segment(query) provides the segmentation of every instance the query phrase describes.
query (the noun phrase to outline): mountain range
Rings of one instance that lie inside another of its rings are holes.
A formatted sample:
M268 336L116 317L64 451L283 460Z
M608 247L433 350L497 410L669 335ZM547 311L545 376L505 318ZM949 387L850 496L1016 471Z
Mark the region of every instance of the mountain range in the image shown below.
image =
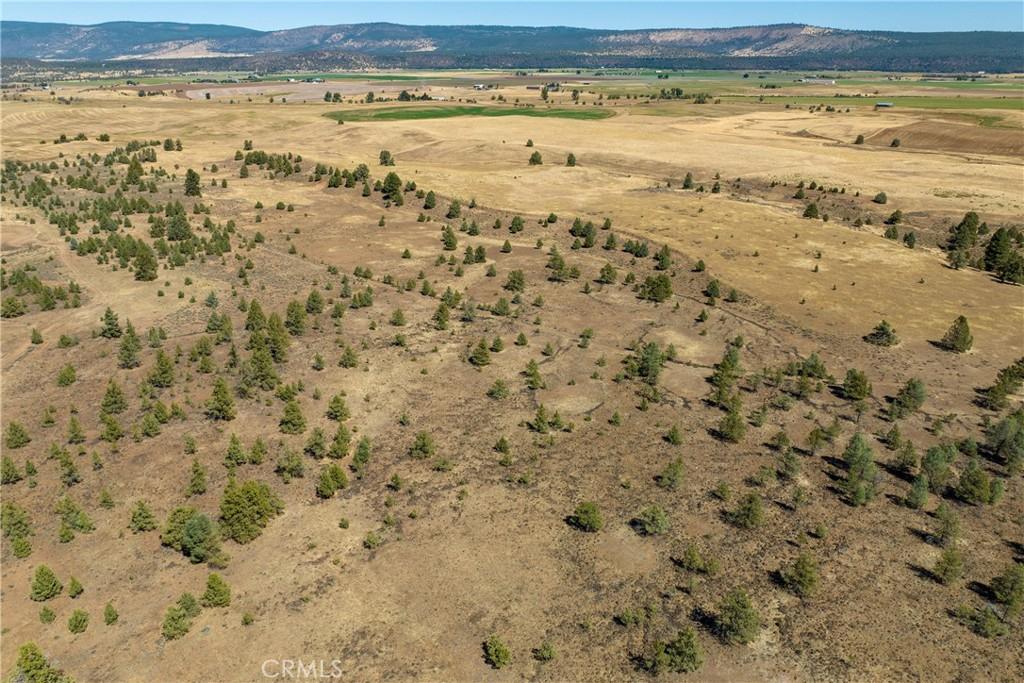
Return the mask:
M701 29L604 30L563 27L463 26L416 26L386 23L311 26L273 31L260 31L236 26L163 22L115 22L93 25L0 21L0 55L4 60L121 64L126 67L189 64L194 68L328 68L337 67L504 68L557 66L656 67L871 69L901 71L1024 71L1024 35L1020 32L957 32L923 33L845 30L797 24Z

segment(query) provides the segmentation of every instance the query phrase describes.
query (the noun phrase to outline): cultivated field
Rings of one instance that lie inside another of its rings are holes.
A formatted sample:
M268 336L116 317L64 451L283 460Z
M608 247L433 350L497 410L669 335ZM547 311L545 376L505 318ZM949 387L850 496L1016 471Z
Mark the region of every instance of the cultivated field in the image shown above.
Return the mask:
M6 94L2 104L3 204L2 426L4 431L3 676L17 668L20 646L34 642L53 665L80 681L263 680L289 660L320 662L354 680L638 680L1013 681L1024 668L1024 412L1024 292L1013 264L1024 242L1024 90L1016 77L963 82L853 74L834 85L795 82L796 74L565 73L440 72L230 84L85 82ZM969 211L987 225L954 250L949 237ZM55 597L37 589L39 567L51 568L63 586ZM864 341L883 319L896 330L895 346ZM664 88L708 94L706 101L646 97ZM945 336L959 315L967 319L973 343L954 351L964 335ZM206 585L213 572L231 588L228 604ZM123 410L111 410L111 383L123 391ZM178 599L186 591L205 604L197 613ZM141 339L125 352L128 321ZM595 503L602 524L588 520L585 502Z

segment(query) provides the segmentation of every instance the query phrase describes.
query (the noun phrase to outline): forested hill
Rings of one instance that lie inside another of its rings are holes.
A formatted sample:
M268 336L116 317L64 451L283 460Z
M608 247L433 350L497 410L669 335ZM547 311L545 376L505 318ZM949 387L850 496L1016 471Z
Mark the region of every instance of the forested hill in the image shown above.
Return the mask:
M1024 71L1024 32L963 32L917 33L843 30L794 24L707 29L600 30L563 27L458 26L414 26L386 23L316 26L264 32L233 26L160 22L116 22L93 25L4 21L0 23L0 54L5 60L18 59L81 62L164 62L188 60L226 68L321 68L360 66L458 68L488 67L503 68L576 65L592 67L652 66L657 67L856 69L919 71Z

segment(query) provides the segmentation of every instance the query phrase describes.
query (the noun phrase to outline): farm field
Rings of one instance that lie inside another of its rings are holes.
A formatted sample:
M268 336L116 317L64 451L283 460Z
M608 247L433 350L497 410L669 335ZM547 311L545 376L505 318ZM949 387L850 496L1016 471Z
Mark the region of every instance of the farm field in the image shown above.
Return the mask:
M795 82L802 73L565 70L525 74L501 70L290 74L256 83L192 83L180 78L95 79L5 90L0 119L3 180L0 208L3 515L0 667L7 675L27 642L77 681L262 681L285 661L315 662L354 680L514 681L753 680L822 681L1015 681L1024 667L1024 395L1024 92L1016 75L950 83L861 72L839 75L837 86Z

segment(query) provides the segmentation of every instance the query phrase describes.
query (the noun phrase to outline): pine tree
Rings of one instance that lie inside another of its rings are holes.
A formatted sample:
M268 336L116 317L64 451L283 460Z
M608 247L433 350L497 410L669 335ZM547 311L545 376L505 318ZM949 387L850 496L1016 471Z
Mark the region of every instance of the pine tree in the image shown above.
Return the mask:
M31 600L39 602L45 601L57 596L62 592L63 586L51 569L45 565L40 565L36 570L33 577L30 596Z
M70 444L77 444L84 443L85 439L85 435L82 427L79 421L75 415L71 415L69 419L67 438L67 442Z
M891 325L887 321L883 320L873 329L873 331L864 337L864 340L875 345L888 347L893 346L899 343L899 339Z
M875 495L876 490L877 470L873 460L873 453L862 434L858 432L852 438L843 454L843 459L847 466L847 478L844 487L849 501L854 505L863 505L870 501Z
M234 419L236 414L235 403L227 384L224 379L218 377L215 382L213 391L211 397L207 402L205 408L206 415L209 419L217 421L229 421Z
M351 417L344 398L341 394L335 394L330 400L326 414L329 419L336 421L344 421Z
M297 401L290 399L285 404L282 416L279 421L279 428L282 433L287 434L302 434L306 429L306 422L301 410L301 408Z
M127 400L121 386L112 378L108 380L107 388L101 403L102 412L112 415L123 413L127 408Z
M226 582L216 573L211 573L208 577L206 589L200 600L202 606L210 608L213 607L225 607L230 605L231 597L230 589Z
M174 361L162 350L158 350L155 365L148 378L149 383L154 387L165 388L172 386L174 379Z
M192 169L187 169L184 188L185 188L185 196L201 197L201 182L199 174Z
M103 325L100 332L100 336L110 339L113 338L119 338L122 334L122 330L118 321L118 316L113 312L111 308L107 307L101 319Z
M119 615L117 611L109 601L104 608L104 624L108 626L115 624L118 621Z
M248 457L242 445L240 440L236 434L231 434L227 451L224 460L224 464L229 470L235 467L243 465L248 462Z
M31 438L26 429L22 424L16 421L13 421L9 423L5 433L4 442L7 449L16 449L21 448L31 442Z
M139 500L136 505L131 514L129 524L129 528L135 533L139 533L154 530L157 526L155 517L145 501Z
M843 394L848 400L855 401L859 401L864 400L870 396L872 391L872 386L866 375L861 371L852 368L847 371L843 385Z
M729 644L746 644L752 642L759 634L761 627L761 619L744 590L737 588L727 594L720 606L716 621L717 630L721 638Z
M948 350L958 353L963 353L971 349L973 341L968 322L965 316L959 315L953 323L942 339L942 346Z
M469 358L469 362L476 367L482 367L488 365L490 362L490 354L486 340L481 339L470 355Z
M243 544L258 537L268 522L283 511L283 506L280 500L273 494L265 483L254 481L249 481L239 485L232 478L225 489L220 507L221 527L225 536Z
M206 476L206 471L197 459L193 459L189 484L186 492L188 496L196 496L205 493L207 489Z
M737 394L729 402L728 412L721 420L718 427L718 431L722 438L733 443L738 443L743 439L746 429L746 423L742 413L742 404Z
M141 342L135 331L130 321L126 323L124 334L121 338L118 354L119 367L126 369L134 368L139 366L141 362L139 356L142 346Z
M13 484L21 481L23 477L21 472L13 459L5 455L2 459L2 464L0 464L0 482L4 485Z

